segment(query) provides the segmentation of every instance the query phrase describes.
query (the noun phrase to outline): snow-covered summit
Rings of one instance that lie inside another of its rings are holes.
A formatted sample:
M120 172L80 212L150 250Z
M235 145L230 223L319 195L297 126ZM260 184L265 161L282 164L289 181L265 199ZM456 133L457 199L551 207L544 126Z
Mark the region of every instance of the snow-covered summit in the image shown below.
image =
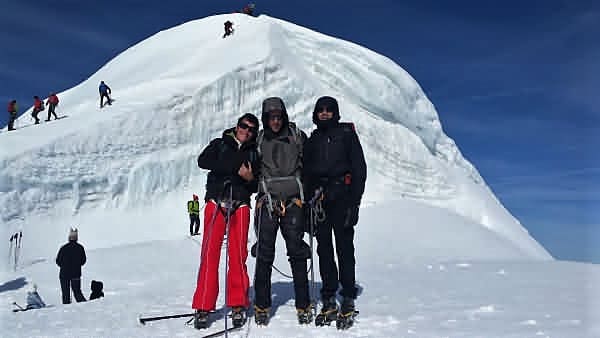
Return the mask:
M415 80L394 62L363 47L264 15L257 18L239 14L227 14L196 20L158 33L124 51L82 83L58 95L61 100L58 112L69 117L32 127L28 111L15 123L19 130L0 134L0 215L4 231L32 227L43 237L37 248L51 252L64 239L65 229L74 224L95 235L91 245L98 247L112 244L172 237L186 230L185 201L194 193L202 194L206 173L196 168L195 159L207 142L232 125L237 117L248 112L259 115L262 100L270 95L284 98L291 119L307 132L312 129L311 114L314 103L319 96L330 95L339 99L342 120L355 122L367 158L368 174L364 205L406 198L447 209L493 232L518 249L523 258L549 259L549 255L498 201L473 166L461 154L455 143L444 133L435 109ZM113 89L114 105L99 110L98 84L102 79ZM235 34L223 40L223 22L234 21ZM397 220L399 228L410 214L398 213Z

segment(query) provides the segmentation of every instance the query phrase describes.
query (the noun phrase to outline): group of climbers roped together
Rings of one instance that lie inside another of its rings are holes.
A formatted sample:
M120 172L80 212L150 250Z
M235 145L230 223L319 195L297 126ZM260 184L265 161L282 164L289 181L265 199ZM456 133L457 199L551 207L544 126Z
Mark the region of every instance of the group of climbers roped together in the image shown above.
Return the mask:
M39 113L43 111L48 107L48 112L46 120L44 121L49 122L53 116L55 120L59 119L56 112L56 109L60 101L55 92L51 92L48 97L45 103L39 96L33 96L33 107L31 115L35 125L40 124L40 120L38 117ZM18 106L16 100L11 100L8 104L7 111L9 115L8 128L8 132L16 129L14 125L18 115ZM111 90L102 80L99 86L100 102L100 108L104 108L104 99L106 98L106 104L111 105L113 101L110 96Z
M271 275L275 254L275 244L278 228L282 231L292 272L297 318L300 324L309 324L314 320L318 327L335 321L339 329L350 328L356 314L354 302L357 296L355 280L354 227L358 221L359 207L366 183L366 164L362 148L352 123L341 123L338 102L332 97L326 96L318 99L313 110L312 121L317 127L309 137L290 120L283 99L271 96L263 101L261 120L264 128L259 132L259 119L249 112L239 118L235 127L225 130L220 137L211 141L198 157L197 163L200 168L209 170L206 183L203 235L199 270L192 306L195 310L194 325L197 329L207 328L209 314L215 310L218 293L218 269L222 244L226 234L228 267L226 272L225 305L232 310L233 327L241 327L246 321L248 308L251 304L248 291L250 283L246 264L251 195L257 192L254 228L257 240L250 251L256 258L254 278L254 320L259 325L268 325L271 308ZM312 235L316 236L322 286L320 293L322 308L317 317L313 318L314 303L309 295L308 260L312 258ZM335 297L340 283L342 300L339 308ZM189 213L199 213L199 207L188 204ZM304 241L304 232L309 232L311 245ZM192 229L195 220L191 220L190 234L198 232ZM335 252L332 234L335 234Z

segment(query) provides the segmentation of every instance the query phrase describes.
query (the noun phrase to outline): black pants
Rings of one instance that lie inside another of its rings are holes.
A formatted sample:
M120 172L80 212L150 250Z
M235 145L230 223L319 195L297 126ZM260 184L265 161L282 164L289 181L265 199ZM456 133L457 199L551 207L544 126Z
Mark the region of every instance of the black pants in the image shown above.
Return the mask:
M62 293L62 300L63 304L71 304L70 292L72 288L74 296L77 302L85 302L86 300L83 295L81 289L81 282L80 278L75 278L71 279L65 278L60 278L61 289Z
M327 299L335 295L340 282L343 288L340 293L343 297L347 297L355 299L357 294L357 289L355 285L355 274L354 237L354 227L350 226L346 227L344 225L346 214L347 206L345 202L333 202L325 201L323 205L326 213L326 220L319 224L316 237L318 242L317 251L319 258L320 272L323 285L321 291L321 295L322 299ZM332 233L335 235L335 241L336 253L339 265L339 276L338 273L338 267L335 263Z
M103 99L106 98L107 102L108 105L112 105L112 100L110 98L108 93L101 93L100 96L101 96L100 103L100 107L102 107L104 106Z
M270 219L267 207L263 205L257 212L257 221L255 225L259 240L257 247L257 259L255 277L255 304L262 308L271 308L271 280L272 266L275 256L275 245L278 228L280 228L286 244L288 258L292 271L294 287L296 308L305 309L310 303L307 272L307 260L310 255L310 249L303 239L304 233L304 219L303 210L295 205L289 207L283 217L274 216Z
M11 113L10 116L8 124L8 130L14 130L14 123L17 117L16 112L15 114Z
M190 220L190 228L189 226L190 235L197 234L199 233L200 221L199 214L189 214ZM195 228L194 226L195 224Z
M55 112L56 104L50 103L48 109L48 113L47 120L45 121L50 121L51 115L53 115L55 119L59 119L58 118Z
M32 114L32 116L35 120L35 124L39 124L40 121L39 120L38 115L41 110L37 108L34 108Z

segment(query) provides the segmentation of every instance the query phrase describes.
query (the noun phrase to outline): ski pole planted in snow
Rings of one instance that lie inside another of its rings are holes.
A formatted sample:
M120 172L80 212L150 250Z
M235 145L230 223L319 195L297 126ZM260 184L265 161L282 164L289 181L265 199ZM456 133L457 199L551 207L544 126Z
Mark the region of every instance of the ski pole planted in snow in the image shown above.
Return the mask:
M10 266L12 254L13 244L13 236L12 234L9 240L9 244L8 259L8 266Z
M14 261L14 271L18 270L17 269L18 264L18 260L20 253L21 244L22 236L22 231L19 232L14 234L15 240Z

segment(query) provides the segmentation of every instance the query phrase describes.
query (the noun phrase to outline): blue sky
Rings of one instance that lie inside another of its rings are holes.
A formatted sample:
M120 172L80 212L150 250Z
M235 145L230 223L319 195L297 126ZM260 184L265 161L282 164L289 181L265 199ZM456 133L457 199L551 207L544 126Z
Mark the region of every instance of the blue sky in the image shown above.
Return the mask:
M587 0L567 1L549 0L507 1L381 0L359 1L270 1L256 2L257 11L363 45L394 60L417 80L437 109L446 133L455 140L462 152L478 169L501 201L556 258L600 263L600 195L600 159L598 155L600 116L600 2ZM47 96L50 91L62 91L79 83L123 50L159 31L190 20L218 13L231 12L244 6L244 1L205 1L107 0L91 5L89 1L67 0L4 0L0 20L0 103L17 98L22 109L31 105L32 95ZM6 125L7 112L0 114L0 125Z

